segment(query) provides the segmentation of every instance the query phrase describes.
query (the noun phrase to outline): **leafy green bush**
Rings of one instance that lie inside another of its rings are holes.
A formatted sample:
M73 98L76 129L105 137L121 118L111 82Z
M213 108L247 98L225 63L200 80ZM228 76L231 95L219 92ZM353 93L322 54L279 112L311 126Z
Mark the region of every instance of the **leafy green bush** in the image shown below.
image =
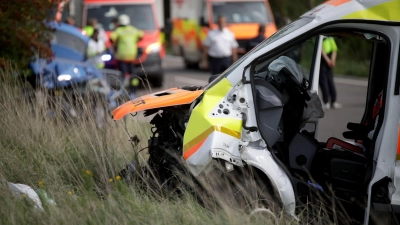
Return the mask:
M1 20L0 27L0 68L9 69L10 62L18 67L27 65L34 55L34 54L38 54L43 57L50 57L52 54L48 44L51 38L49 30L45 25L45 21L47 17L48 10L52 8L60 0L13 0L11 1L0 1L0 16Z

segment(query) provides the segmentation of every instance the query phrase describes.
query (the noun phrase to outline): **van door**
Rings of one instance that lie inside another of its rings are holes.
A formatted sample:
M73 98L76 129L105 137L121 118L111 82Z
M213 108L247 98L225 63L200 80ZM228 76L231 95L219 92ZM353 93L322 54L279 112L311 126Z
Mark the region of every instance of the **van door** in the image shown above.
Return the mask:
M289 140L297 132L297 128L308 131L311 135L315 137L319 117L323 116L322 105L318 106L317 104L321 104L319 98L316 94L308 96L311 98L308 102L312 107L304 107L304 103L305 99L298 96L290 98L289 95L297 95L296 91L289 90L278 88L277 92L279 92L283 95L275 94L282 104L271 108L265 104L266 108L258 109L259 118L264 118L263 120L265 131L260 131L271 140L265 140L269 146L273 146L275 142L279 139L282 134ZM289 61L294 63L296 72L298 74L302 74L301 86L309 92L318 92L318 86L319 69L321 54L321 45L320 36L314 36L304 41L296 44L289 44L283 47L278 54L272 57L260 57L254 64L254 78L258 80L261 86L264 81L270 81L274 83L278 86L286 81L278 75L275 76L271 71L272 62L278 59L288 62ZM270 118L272 114L280 115L283 117L277 116L270 120L266 120L265 118ZM259 96L267 96L267 93L262 92L261 87ZM282 114L283 107L288 109ZM267 89L272 90L272 87L266 87ZM302 121L308 121L304 125ZM263 99L269 102L270 99ZM270 132L265 130L271 130ZM305 94L300 95L305 96Z
M314 54L313 61L313 62L311 66L310 77L309 76L310 89L309 87L310 92L318 94L319 86L319 80L320 66L322 50L322 44L323 36L319 35L315 40L315 43L313 49ZM303 129L304 130L306 130L314 136L314 138L317 138L317 131L319 118L310 118Z

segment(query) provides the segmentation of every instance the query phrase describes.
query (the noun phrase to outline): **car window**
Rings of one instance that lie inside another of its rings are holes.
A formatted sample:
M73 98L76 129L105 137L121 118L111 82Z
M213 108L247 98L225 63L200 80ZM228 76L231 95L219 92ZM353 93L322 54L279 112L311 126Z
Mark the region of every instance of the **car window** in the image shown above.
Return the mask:
M80 38L65 32L58 30L54 32L53 37L51 41L51 45L52 44L62 45L72 49L82 54L83 55L85 55L86 49L86 43Z
M156 30L155 23L152 8L150 4L125 4L121 5L117 5L88 5L87 14L87 18L96 18L101 26L106 30L113 30L113 25L112 20L116 18L120 15L125 14L129 16L131 25L141 30Z

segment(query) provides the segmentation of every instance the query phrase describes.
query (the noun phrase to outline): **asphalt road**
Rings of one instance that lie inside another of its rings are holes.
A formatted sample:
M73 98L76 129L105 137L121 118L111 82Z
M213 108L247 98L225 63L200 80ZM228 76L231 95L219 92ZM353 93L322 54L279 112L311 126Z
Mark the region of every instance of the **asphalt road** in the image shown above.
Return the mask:
M360 122L363 116L366 97L367 81L364 79L357 79L346 77L336 77L335 79L338 96L338 102L342 104L344 108L327 110L324 118L320 119L317 137L319 141L325 141L331 137L343 138L341 133L346 130L346 126L348 122ZM184 68L181 58L173 56L167 56L164 62L165 75L163 88L152 89L144 88L140 89L137 94L142 95L158 91L169 88L191 85L206 85L209 77L209 73L204 71L196 70L188 70Z

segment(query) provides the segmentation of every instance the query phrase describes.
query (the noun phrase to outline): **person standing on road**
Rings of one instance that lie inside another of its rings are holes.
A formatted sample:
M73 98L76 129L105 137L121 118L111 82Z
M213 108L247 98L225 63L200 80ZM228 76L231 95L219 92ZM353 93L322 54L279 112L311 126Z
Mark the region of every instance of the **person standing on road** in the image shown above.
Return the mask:
M226 28L226 18L222 16L218 16L218 28L210 31L207 36L203 43L204 48L203 53L202 64L205 69L210 68L212 75L219 74L228 68L232 64L232 60L234 62L238 59L237 52L238 44L233 33Z
M103 40L99 39L99 31L96 29L95 29L89 41L88 46L88 55L89 61L91 61L97 68L102 69L103 69L105 65L101 57L105 50L105 44Z
M335 108L342 108L341 104L337 103L336 100L337 94L335 84L333 78L333 69L336 64L337 53L338 49L334 39L335 38L329 37L324 39L322 45L322 55L320 67L320 72L319 83L322 93L323 101L324 105L322 106L326 109Z
M259 27L258 31L258 35L255 37L249 40L247 44L246 45L246 52L249 52L251 50L263 41L265 40L265 33L266 29L264 24L260 24Z
M135 66L133 62L137 57L137 49L138 51L137 43L140 41L144 34L144 32L130 25L130 19L129 15L121 14L118 19L119 26L110 36L116 51L115 55L115 59L117 60L119 70L124 74L125 78L124 84L127 86L131 98L133 98L136 87L139 85L139 79L135 75Z
M97 19L95 18L90 18L88 21L87 27L86 25L83 29L83 30L87 36L91 37L92 36L95 29L97 29L99 32L99 39L101 39L105 44L108 40L107 41L107 36L104 29L99 25Z
M75 26L76 24L74 17L70 16L69 15L65 21L65 23L71 25L71 26Z

